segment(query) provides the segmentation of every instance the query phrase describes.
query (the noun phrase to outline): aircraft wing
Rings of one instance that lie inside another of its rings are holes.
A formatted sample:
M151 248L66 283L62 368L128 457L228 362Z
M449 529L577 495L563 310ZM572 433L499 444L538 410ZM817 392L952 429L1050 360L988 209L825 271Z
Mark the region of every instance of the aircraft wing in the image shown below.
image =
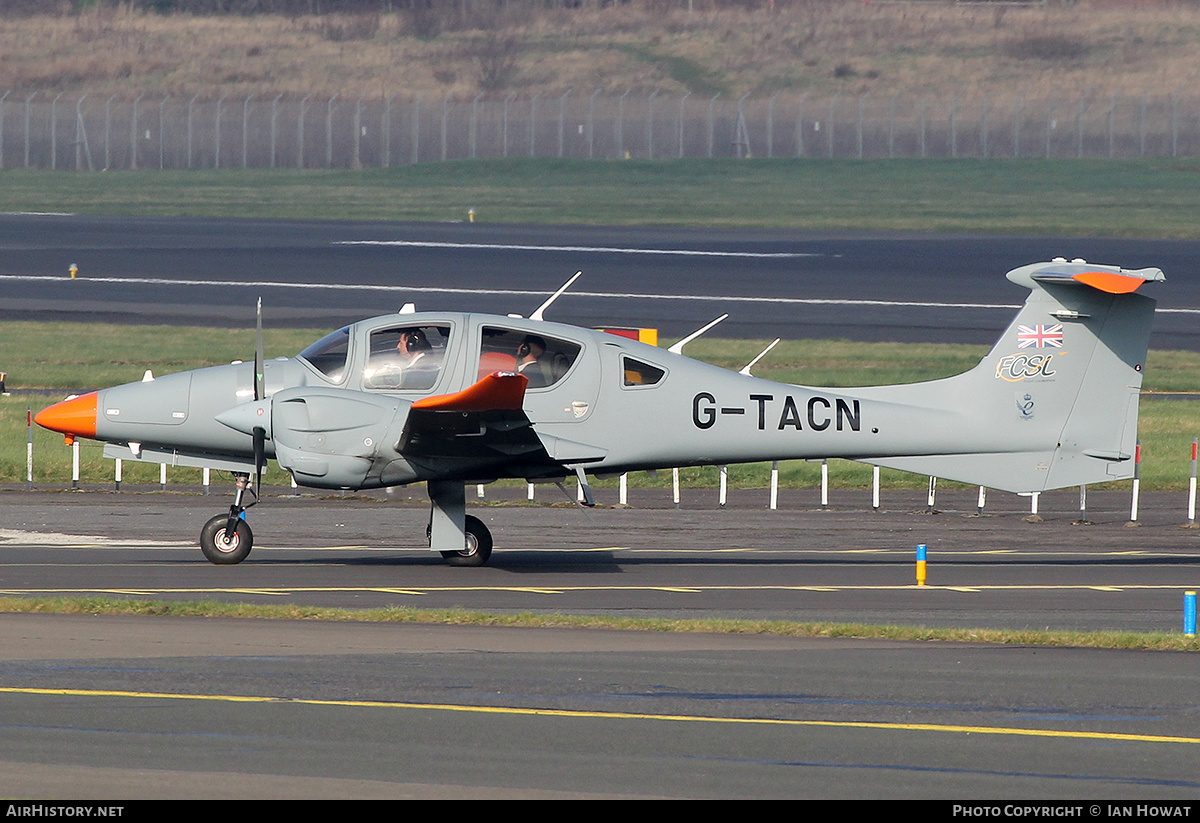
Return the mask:
M561 475L566 462L584 462L602 459L606 450L591 448L550 436L539 436L522 407L528 379L523 375L511 372L493 372L461 392L425 398L413 403L396 449L406 460L428 472L440 475L467 472L477 475L491 472L501 476L548 477Z

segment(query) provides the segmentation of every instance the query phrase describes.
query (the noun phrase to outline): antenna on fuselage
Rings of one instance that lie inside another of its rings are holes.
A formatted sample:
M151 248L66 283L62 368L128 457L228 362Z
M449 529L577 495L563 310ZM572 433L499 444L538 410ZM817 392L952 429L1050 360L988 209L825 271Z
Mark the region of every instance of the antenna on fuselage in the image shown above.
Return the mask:
M556 300L582 275L582 271L577 271L568 281L555 292L536 310L531 314L529 319L537 321L543 320L544 311Z
M772 342L766 348L748 363L739 373L746 376L751 376L751 368L779 343L782 338L777 338Z
M680 340L676 343L669 347L668 351L677 354L682 354L682 350L685 345L701 335L728 317L728 314L723 314L698 330Z

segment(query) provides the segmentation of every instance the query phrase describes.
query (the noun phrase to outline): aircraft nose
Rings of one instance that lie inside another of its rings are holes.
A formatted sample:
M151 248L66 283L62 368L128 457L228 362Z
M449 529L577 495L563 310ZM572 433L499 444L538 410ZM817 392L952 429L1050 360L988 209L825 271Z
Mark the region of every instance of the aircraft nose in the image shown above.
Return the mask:
M65 434L92 438L96 436L98 392L92 392L57 403L35 414L34 421L44 428Z

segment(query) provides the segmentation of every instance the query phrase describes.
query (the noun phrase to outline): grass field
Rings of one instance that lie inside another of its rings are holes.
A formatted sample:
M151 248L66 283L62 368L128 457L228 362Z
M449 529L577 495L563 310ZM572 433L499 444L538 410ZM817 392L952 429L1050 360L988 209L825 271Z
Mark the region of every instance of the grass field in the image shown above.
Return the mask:
M0 170L0 211L33 211L115 215L190 216L364 220L465 221L473 208L478 222L783 228L799 230L846 230L1185 238L1200 238L1200 160L740 160L616 161L509 159L462 161L363 171L263 170L95 172L50 172L21 169Z
M252 358L253 332L218 329L90 324L13 322L0 329L0 351L5 352L10 388L41 388L80 391L139 380L147 368L161 374ZM945 377L972 368L987 351L986 347L939 344L886 344L843 341L784 341L754 368L757 376L782 382L833 387L920 381ZM1178 489L1187 487L1191 440L1200 435L1200 403L1149 397L1143 398L1140 429L1144 450L1143 488ZM0 398L0 482L19 483L26 477L27 410L37 411L62 397L18 395ZM1200 392L1200 352L1152 352L1147 363L1145 388L1152 392ZM60 436L34 426L35 483L69 486L71 454ZM729 368L738 369L764 348L766 341L701 340L689 344L689 355ZM263 348L271 355L297 352L325 331L310 329L266 329ZM113 478L113 464L101 457L101 445L84 439L81 452L81 475L84 483L110 483ZM830 483L839 488L868 488L871 482L871 468L848 460L830 461ZM781 484L811 488L819 483L819 465L802 461L781 463ZM731 466L728 480L734 487L765 488L769 482L769 464ZM124 481L134 485L158 483L159 466L125 462ZM683 469L682 482L689 487L713 487L719 482L716 467ZM884 469L880 479L889 488L924 489L925 477ZM171 468L170 483L199 484L199 470ZM664 473L653 479L639 472L634 483L664 486L672 481ZM266 477L269 483L287 484L287 476L276 468ZM72 344L78 339L92 342L85 350Z

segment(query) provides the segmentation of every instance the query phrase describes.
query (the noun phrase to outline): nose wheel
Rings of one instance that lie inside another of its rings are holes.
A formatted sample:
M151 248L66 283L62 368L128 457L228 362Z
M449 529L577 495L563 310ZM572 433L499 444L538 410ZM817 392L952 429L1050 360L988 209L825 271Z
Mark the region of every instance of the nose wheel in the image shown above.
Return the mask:
M225 514L219 514L210 519L203 528L200 535L200 547L205 557L214 564L237 564L244 560L250 552L253 544L252 530L246 521L238 517L232 533L228 527L230 516Z
M253 543L252 531L245 519L245 510L257 501L257 494L250 486L249 474L237 473L235 477L235 499L227 514L220 514L213 517L202 528L199 542L203 554L211 563L224 565L241 563L250 553ZM254 499L250 503L245 503L245 495L248 490Z

